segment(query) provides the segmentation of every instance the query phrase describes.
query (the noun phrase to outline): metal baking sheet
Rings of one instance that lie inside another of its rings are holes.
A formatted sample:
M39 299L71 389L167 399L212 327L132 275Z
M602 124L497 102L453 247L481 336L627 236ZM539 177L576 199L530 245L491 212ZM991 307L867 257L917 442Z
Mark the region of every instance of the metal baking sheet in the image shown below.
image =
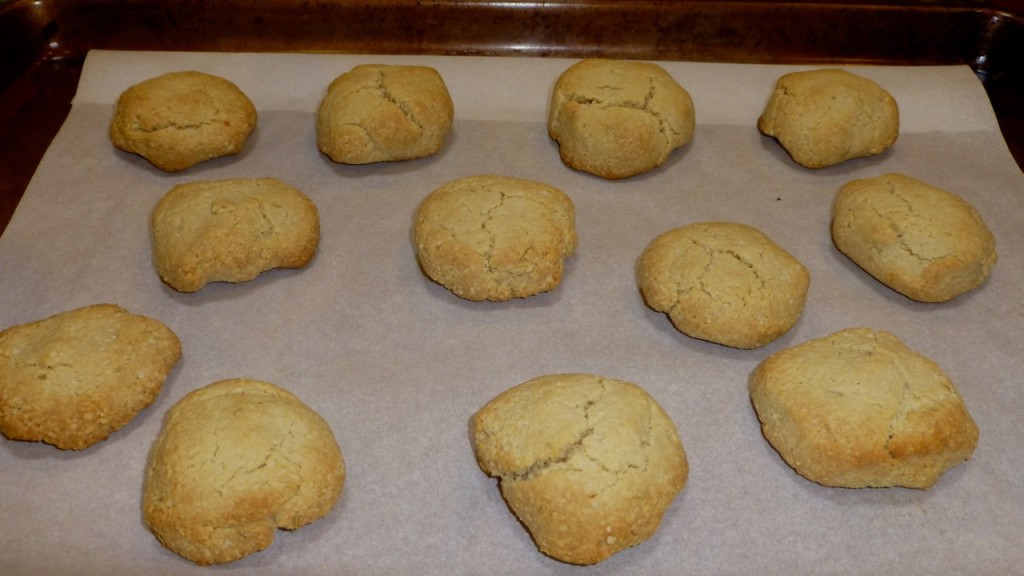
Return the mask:
M106 441L83 452L64 453L42 444L0 441L0 574L208 573L164 549L141 523L141 471L164 414L185 393L221 378L247 376L286 386L325 417L339 439L350 473L340 504L321 522L279 535L272 547L220 570L296 574L668 574L682 567L703 574L965 574L1011 574L1022 564L1022 522L1021 366L1024 317L1017 296L1024 273L1023 177L1005 145L983 87L969 67L855 67L891 90L903 109L902 135L891 152L819 171L801 169L753 126L775 78L793 66L660 61L694 96L698 120L696 137L661 169L627 181L604 181L564 167L543 125L549 88L571 59L440 56L102 51L89 55L71 112L47 151L0 245L0 283L0 325L11 325L77 306L106 300L165 321L183 340L184 357L152 407ZM691 477L653 539L588 569L561 564L542 555L502 501L495 483L476 467L467 430L472 413L500 391L533 377L554 372L585 372L629 380L644 386L674 419L690 457ZM959 387L982 432L975 458L949 471L931 491L825 489L796 476L765 443L746 394L746 378L757 363L773 351L856 325L889 330L942 366ZM431 190L456 177L488 172L535 178L563 189L576 203L580 245L559 288L542 296L500 304L464 302L425 278L417 266L409 236L415 205ZM813 278L805 312L792 332L761 350L736 350L690 339L642 303L634 278L635 260L656 233L694 220L733 220L757 226L807 265ZM828 235L831 196L846 180L890 171L905 172L960 194L977 207L995 233L1001 260L983 287L946 305L916 304L878 284L834 250ZM303 270L270 272L245 285L214 284L195 294L179 294L161 284L151 264L147 217L160 196L177 182L197 179L270 175L302 188L321 208L322 239L317 258ZM315 151L313 108L330 78L367 61L426 63L439 69L453 93L457 119L449 141L437 156L416 161L366 166L337 166ZM162 71L192 68L224 75L252 94L261 122L246 152L170 176L110 146L106 135L115 97L126 85Z

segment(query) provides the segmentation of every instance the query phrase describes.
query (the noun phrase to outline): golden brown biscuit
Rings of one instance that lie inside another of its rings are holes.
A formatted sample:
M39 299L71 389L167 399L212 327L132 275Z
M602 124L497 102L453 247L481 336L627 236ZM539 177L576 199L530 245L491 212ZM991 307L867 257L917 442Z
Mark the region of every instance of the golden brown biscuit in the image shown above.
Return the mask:
M994 238L977 210L958 196L902 174L887 174L882 176L851 181L840 189L833 201L831 231L836 247L880 282L914 300L925 302L946 302L977 287L984 282L997 260Z
M778 352L762 362L752 373L749 384L751 399L767 440L796 472L809 480L827 486L855 488L896 486L927 489L948 469L971 457L978 441L978 428L964 405L957 389L938 365L907 347L901 340L886 332L860 328L846 330Z
M886 90L871 80L840 69L823 69L790 73L779 78L764 110L758 121L758 128L764 134L775 138L797 163L809 168L821 168L834 165L850 159L880 154L897 140L899 129L899 116L897 103Z
M110 139L116 148L138 154L162 170L169 172L181 171L203 161L240 152L257 123L257 112L252 102L235 84L221 77L194 71L169 73L146 80L130 87L120 95L109 131Z
M143 489L143 513L146 524L164 547L200 565L229 563L271 546L277 528L292 530L324 517L340 498L345 478L343 457L330 427L319 415L291 393L273 384L247 379L233 379L216 382L187 394L169 411L148 458Z
M645 390L629 382L583 374L557 374L539 377L504 391L472 417L475 454L483 472L498 478L502 495L543 553L564 562L583 565L599 563L617 552L646 541L657 529L670 503L684 487L689 471L685 452L672 420Z
M175 186L158 203L151 216L154 264L161 278L171 287L182 292L195 292L210 282L246 282L269 270L277 268L302 268L315 256L319 240L319 216L315 204L302 192L274 178L195 181Z
M10 439L44 442L65 450L79 450L106 439L111 433L121 428L152 403L181 354L181 345L174 332L157 320L134 314L113 304L97 304L60 313L31 323L10 327L0 333L0 432Z
M689 142L695 129L695 113L691 95L665 70L656 64L636 61L588 59L574 64L564 71L554 86L549 112L548 129L550 137L558 143L561 158L566 165L607 179L620 179L646 172L662 165L673 151Z
M644 299L652 309L667 313L675 326L689 336L737 348L750 349L768 344L789 330L800 319L810 282L808 271L799 261L758 230L742 224L725 222L701 222L674 229L655 238L645 249L638 264L638 283Z
M568 196L556 188L537 182L504 176L480 175L449 182L428 195L419 205L414 226L414 236L418 260L427 276L462 298L475 301L501 301L532 296L555 288L561 281L565 261L577 247L574 205Z
M443 79L435 69L423 66L388 65L370 64L357 66L336 78L329 86L317 112L317 142L319 150L336 162L348 164L363 164L414 159L432 155L441 148L451 127L454 115L453 103Z

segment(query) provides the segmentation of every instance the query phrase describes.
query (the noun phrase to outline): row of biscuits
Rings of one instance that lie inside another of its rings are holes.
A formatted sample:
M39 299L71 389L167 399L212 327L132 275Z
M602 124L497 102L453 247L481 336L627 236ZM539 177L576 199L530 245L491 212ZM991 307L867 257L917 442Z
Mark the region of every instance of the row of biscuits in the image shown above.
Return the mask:
M696 126L694 104L688 92L663 67L647 62L587 59L566 68L553 87L547 124L550 137L558 143L561 159L572 168L612 180L632 177L662 166L672 152L690 142ZM432 155L441 148L454 120L454 105L442 76L428 66L360 65L331 81L316 111L317 148L333 161L345 164L365 164L416 159ZM194 71L166 73L131 86L119 96L109 134L114 147L139 155L165 172L178 172L210 159L240 153L256 125L258 114L251 100L234 84L224 78ZM760 132L776 139L799 165L821 169L855 158L880 154L896 141L899 131L899 112L895 100L885 89L868 79L837 68L787 74L779 78L757 125Z
M469 240L460 246L461 238L446 248L450 254L428 255L425 249L430 246L440 246L444 242L417 242L420 251L417 255L423 265L424 271L449 288L458 295L475 299L506 299L510 297L524 297L554 288L558 283L561 276L561 262L570 255L575 247L575 230L568 230L565 225L571 222L571 201L561 192L539 183L501 177L485 176L454 182L444 188L444 195L441 190L429 196L420 207L421 218L417 219L417 235L420 236L420 223L424 229L423 238L429 238L440 233L450 232L464 225L467 230L482 228L479 222L471 219L484 212L480 210L467 210L465 214L451 213L455 209L465 209L469 202L467 198L477 198L481 195L480 190L484 190L499 201L489 200L492 209L485 210L489 217L499 215L496 221L506 227L504 231L496 224L493 231L489 232L484 239ZM157 257L158 247L164 245L163 238L174 236L179 239L204 238L199 234L194 231L201 228L210 231L206 245L222 244L227 239L240 239L239 233L243 231L250 234L247 238L265 238L281 233L285 233L292 228L302 230L301 241L293 239L283 243L287 245L306 245L305 254L310 254L309 246L315 251L315 235L308 231L318 229L319 223L316 217L315 207L294 190L278 182L265 179L249 183L242 183L229 181L194 183L194 187L203 188L209 197L199 203L204 210L197 211L223 216L216 225L203 227L183 227L184 232L180 231L173 234L157 233L158 223L168 219L165 215L158 219L156 214L165 212L162 208L155 212L153 221L154 239L154 260L161 275L171 286L183 291L198 290L205 281L245 281L253 278L262 269L289 266L304 266L310 257L297 257L290 265L277 256L261 262L257 256L238 256L237 251L231 251L237 269L248 269L245 274L230 276L233 272L230 268L226 274L223 270L224 262L216 262L222 269L218 272L212 272L196 283L190 285L167 279L177 271L202 268L205 263L218 260L216 255L198 253L198 260L192 268L168 260L169 264L161 264L165 260ZM652 510L641 519L643 524L649 526L649 530L633 531L634 535L639 534L639 538L605 538L605 544L601 546L593 545L600 549L587 557L579 551L587 548L578 541L564 543L546 544L547 540L543 535L553 520L541 517L533 521L527 519L536 517L537 510L551 510L550 506L543 506L537 503L536 498L545 498L546 490L540 490L535 493L527 492L524 498L525 504L515 504L515 498L509 496L512 492L512 488L506 488L506 482L512 483L528 479L523 476L522 470L538 470L535 466L529 465L521 468L503 472L492 464L487 464L485 443L489 442L501 445L509 441L518 442L519 438L514 436L512 440L505 440L500 432L489 431L478 436L476 448L482 466L488 472L502 477L503 494L510 499L510 505L530 531L544 552L567 562L582 563L591 563L599 561L623 547L634 545L645 539L656 528L662 512L676 492L681 489L685 479L685 456L680 442L678 448L670 451L674 456L668 459L676 463L667 467L676 479L667 485L679 487L668 491L667 500L662 496L663 504L652 505ZM467 287L464 292L468 295L476 294L474 286L480 282L463 281L457 277L473 267L455 259L455 255L460 254L467 255L472 258L481 256L479 252L474 250L474 246L482 244L489 246L487 265L488 271L496 273L496 277L484 278L483 284L505 292L494 292L490 298L478 298L461 294L463 284ZM969 431L960 436L965 439L955 447L945 447L941 457L946 464L936 467L939 474L946 467L957 463L969 455L970 450L965 450L964 446L973 449ZM547 257L539 258L538 262L529 262L526 268L531 273L536 272L536 280L533 288L523 288L510 280L531 280L530 276L520 271L510 271L502 266L524 265L524 246L531 254L536 253ZM525 411L510 419L514 421L531 423L533 416L550 406L552 392L541 391L540 397L547 395L548 399L537 404L529 403L519 407ZM292 201L284 202L265 202L260 199L260 193L253 193L255 188L265 187L277 188L282 185ZM452 193L466 194L451 203L455 207L447 211L431 209L434 203L429 201ZM218 559L224 556L204 556L205 552L179 552L200 562L231 561ZM184 546L173 544L169 539L164 543L173 549L187 550L189 545L195 545L195 539L214 538L208 534L201 536L192 533ZM267 226L255 235L251 234L253 225L247 224L245 218L238 218L247 212L257 218L255 220ZM255 241L247 240L239 242L240 246L255 249L261 256L268 253L267 246ZM188 211L175 209L165 211L176 215L171 219L179 224L188 222ZM231 188L228 197L208 192L216 184L230 184L224 189ZM172 465L151 464L150 468L155 476L174 469ZM566 387L566 381L575 381L575 377L551 377L553 389L560 388L553 383L557 383L562 387ZM568 509L554 509L560 514L572 514L578 506L576 502L561 502ZM547 203L536 200L532 193L522 191L538 189L543 195L555 200ZM277 219L264 208L269 205L277 208L286 207L282 212L282 219ZM597 540L585 530L581 529L578 534L583 540L592 544ZM609 439L600 445L594 446L592 450L607 450L615 438L609 434ZM554 237L550 250L539 249L545 245L546 231L556 232L549 235ZM192 434L190 441L199 441L204 430L190 427ZM440 271L436 275L430 272L436 268L440 270L444 269L457 278L447 281ZM545 220L544 225L538 233L529 225L536 220ZM608 380L596 377L587 377L601 382L602 391L610 387ZM189 197L190 201L201 195L184 194L181 190L173 191L175 196ZM524 238L530 241L527 245L506 246L501 243L507 241L511 243L522 242ZM636 490L647 490L651 484L647 481L637 483ZM715 287L715 283L710 277L699 280L706 286ZM723 254L735 254L734 247L726 246L720 249ZM636 497L638 493L630 494L617 494L616 500ZM486 428L485 418L479 416L478 431ZM292 220L287 216L292 212L303 213L303 217ZM229 227L225 225L224 215L231 215L233 224ZM176 201L165 204L162 200L160 205L176 207L184 202ZM802 298L789 299L799 304L796 308L797 316L802 305ZM521 449L531 451L535 446L527 442ZM339 450L338 457L342 480L344 472ZM158 442L163 445L166 431L162 431ZM287 206L304 206L301 210L288 210ZM551 419L536 417L539 425ZM499 204L505 211L494 211L493 207ZM588 61L587 66L600 65L600 62ZM791 312L786 322L796 322ZM582 456L593 457L593 453L583 451ZM437 223L433 230L429 230L428 223ZM293 527L301 524L294 523L290 525L282 524L282 527ZM578 444L574 439L567 444L572 447ZM980 275L981 281L987 273L987 267ZM759 242L771 242L761 235ZM815 481L829 482L825 476L818 476L824 479ZM725 227L728 232L736 232L727 225ZM930 485L937 476L933 476L926 485ZM263 547L270 543L265 541L266 536L261 536L264 542ZM803 280L803 290L806 291L806 279ZM190 253L194 258L197 253L194 249ZM480 414L493 411L485 408ZM798 464L793 465L798 471L802 470ZM725 274L726 277L735 278L734 274ZM592 476L586 475L586 480L591 482ZM566 431L570 438L574 438L573 433ZM453 225L453 220L465 220ZM438 262L437 266L430 264L432 260ZM501 258L504 248L507 257ZM340 481L336 489L340 495ZM766 427L766 437L771 438ZM253 268L253 261L260 263ZM259 534L265 534L265 530L261 529ZM736 345L726 342L719 342L728 345ZM315 519L315 515L310 513L310 518ZM581 393L584 397L592 393ZM719 322L713 319L707 323ZM652 263L652 267L657 267L657 263ZM170 270L166 275L162 270ZM775 411L785 413L785 409ZM158 528L154 527L154 532L159 532ZM165 199L172 197L170 192ZM557 208L549 206L552 202ZM889 347L887 340L884 347ZM182 464L182 469L189 467ZM621 62L613 65L619 67ZM301 224L293 226L296 221ZM249 193L244 191L250 187ZM742 266L749 267L745 262ZM570 476L568 482L573 482ZM644 297L648 298L645 290ZM507 452L507 448L500 449ZM953 398L958 399L954 393Z

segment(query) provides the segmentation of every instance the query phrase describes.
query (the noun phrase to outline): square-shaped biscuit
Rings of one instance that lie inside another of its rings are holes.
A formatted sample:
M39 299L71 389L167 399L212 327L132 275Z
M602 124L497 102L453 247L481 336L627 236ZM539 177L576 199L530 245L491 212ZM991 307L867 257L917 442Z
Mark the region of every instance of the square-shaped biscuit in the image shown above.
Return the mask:
M132 420L157 397L170 371L180 358L182 346L172 330L157 320L132 313L114 304L97 304L60 313L37 321L8 328L0 333L0 431L9 439L44 442L64 450L79 450L100 442Z
M621 179L644 173L662 165L673 151L689 142L695 130L695 113L692 97L662 66L650 62L602 59L587 59L575 63L564 71L553 88L547 125L550 137L558 143L560 156L566 166L608 179Z
M443 79L435 69L424 66L367 64L358 66L336 78L329 86L318 108L316 120L317 142L319 150L335 162L347 164L366 164L380 162L409 160L429 156L440 150L452 125L454 114L454 105Z

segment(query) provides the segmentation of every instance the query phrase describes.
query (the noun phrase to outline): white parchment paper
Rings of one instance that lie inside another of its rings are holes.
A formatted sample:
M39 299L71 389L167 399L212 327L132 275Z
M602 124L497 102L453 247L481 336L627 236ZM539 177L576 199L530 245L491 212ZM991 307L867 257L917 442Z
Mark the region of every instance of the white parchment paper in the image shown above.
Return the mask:
M0 574L189 574L193 573L415 575L446 574L1019 574L1024 563L1024 345L1024 251L1024 177L1006 149L982 86L967 67L868 67L851 69L886 86L901 106L901 136L893 148L879 156L816 171L801 168L754 126L777 77L797 67L661 62L694 97L697 113L696 137L657 171L618 182L605 181L564 167L544 127L550 88L569 60L520 58L97 52L89 54L71 114L49 149L0 243L0 329L102 301L165 321L183 340L183 357L153 405L106 441L78 453L0 438ZM474 460L467 427L472 413L502 390L536 376L556 372L586 372L632 381L645 387L675 420L689 457L691 477L652 539L591 568L565 565L541 555ZM291 390L329 421L345 456L348 477L340 503L324 520L278 536L271 548L229 565L202 569L164 549L141 522L142 469L165 412L188 391L230 376L263 379ZM957 384L982 433L974 458L948 472L931 490L823 488L794 474L763 439L747 395L747 377L756 364L775 351L855 325L888 330L940 364ZM530 178L557 186L575 200L580 243L559 288L541 296L501 304L464 302L422 276L409 238L413 214L423 196L450 180L483 172ZM764 348L744 352L688 338L643 304L633 276L636 260L650 239L668 229L701 220L729 220L757 226L811 269L811 288L803 316L791 332ZM877 283L835 250L828 234L831 199L842 183L887 172L902 172L961 195L979 210L996 236L1000 260L984 286L947 304L917 304ZM303 190L320 208L322 237L317 257L305 270L268 272L248 284L212 284L195 294L179 294L161 283L151 264L148 213L172 185L198 179L274 176ZM335 165L316 151L313 113L329 81L358 63L427 63L442 72L456 104L456 122L443 150L433 157L408 162L359 166ZM169 176L110 145L107 130L118 94L132 84L165 71L199 69L238 83L257 105L260 123L243 153Z

